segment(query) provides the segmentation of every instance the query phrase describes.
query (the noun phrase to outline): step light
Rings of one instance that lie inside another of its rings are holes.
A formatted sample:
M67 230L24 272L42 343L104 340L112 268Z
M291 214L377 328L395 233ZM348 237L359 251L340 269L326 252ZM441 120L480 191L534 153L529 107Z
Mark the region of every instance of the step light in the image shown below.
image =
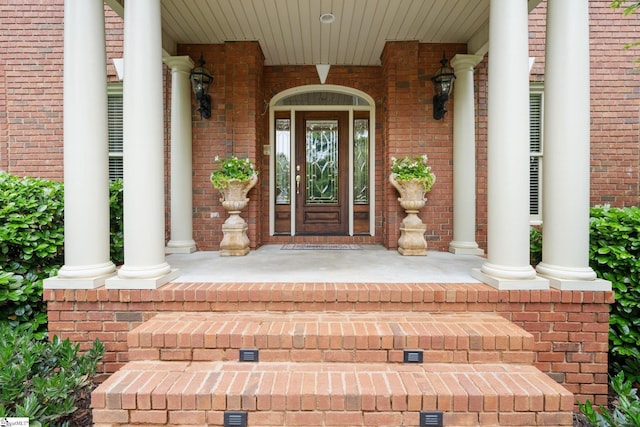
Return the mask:
M443 412L439 411L420 411L420 427L443 427Z
M239 361L242 362L258 362L259 360L259 350L257 349L240 349L239 352Z
M223 427L247 427L247 412L237 412L225 411L223 417Z
M423 351L421 350L404 350L403 362L406 363L423 363Z

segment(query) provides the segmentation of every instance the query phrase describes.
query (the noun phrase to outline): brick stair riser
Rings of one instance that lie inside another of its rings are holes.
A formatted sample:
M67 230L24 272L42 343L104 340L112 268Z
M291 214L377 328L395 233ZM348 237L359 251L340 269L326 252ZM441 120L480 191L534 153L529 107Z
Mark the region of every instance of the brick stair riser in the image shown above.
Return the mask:
M247 413L248 426L259 427L277 426L306 427L336 427L419 426L419 412L411 411L378 411L372 412L348 411L260 411ZM205 425L213 427L223 426L224 411L175 411L153 410L94 410L94 427L118 427L132 424L150 427L171 426L180 426L184 427ZM572 414L567 412L517 413L479 412L481 413L444 413L443 424L448 427L477 426L499 426L503 427L530 426L572 426Z
M284 362L288 361L301 362L321 362L404 363L404 350L346 350L342 349L330 350L266 349L259 349L259 360L266 362ZM423 351L423 363L502 363L533 364L535 355L532 351L472 351L456 349L454 350L431 350ZM225 349L188 348L176 349L134 348L129 350L129 360L134 361L154 360L173 361L238 361L240 356L240 349ZM415 348L409 348L406 350L418 350Z
M423 350L425 362L474 363L533 363L533 336L497 315L478 313L474 315L446 314L437 315L381 314L374 316L363 314L278 314L263 318L251 313L240 313L225 315L214 314L185 313L160 315L128 333L129 360L238 360L238 349L259 349L262 361L367 362L403 362L403 350Z

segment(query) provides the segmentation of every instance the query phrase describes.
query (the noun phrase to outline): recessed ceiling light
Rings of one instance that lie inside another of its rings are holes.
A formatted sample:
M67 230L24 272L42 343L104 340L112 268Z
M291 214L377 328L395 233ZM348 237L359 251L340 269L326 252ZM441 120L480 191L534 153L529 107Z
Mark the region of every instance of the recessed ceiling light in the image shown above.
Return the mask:
M335 16L331 13L324 13L320 15L320 22L324 24L330 24L334 22L335 20Z

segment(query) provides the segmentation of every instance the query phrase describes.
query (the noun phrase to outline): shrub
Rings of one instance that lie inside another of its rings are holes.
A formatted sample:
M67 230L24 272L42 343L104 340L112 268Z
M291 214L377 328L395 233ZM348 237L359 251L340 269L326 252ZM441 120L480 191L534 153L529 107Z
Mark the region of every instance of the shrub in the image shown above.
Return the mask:
M590 259L591 267L597 272L598 276L610 281L615 295L615 303L611 305L609 343L611 374L624 371L628 380L632 382L640 382L640 310L640 207L631 207L622 209L599 206L591 209Z
M532 266L536 266L538 264L542 261L542 233L540 228L534 227L530 227L530 262Z
M46 307L42 299L42 280L56 274L63 261L63 187L61 183L34 178L18 178L5 173L0 173L0 321L8 322L14 327L22 323L28 323L36 330L42 333L46 322Z
M597 411L588 399L584 404L578 403L580 410L591 424L598 427L627 427L640 426L640 399L637 394L637 390L633 388L631 382L625 378L624 372L621 372L610 380L611 388L617 396L612 409L607 408L601 405Z
M64 200L62 183L35 178L21 178L0 172L0 322L7 322L14 327L20 324L27 324L42 335L46 332L46 305L42 298L42 280L55 275L64 261ZM118 180L110 184L110 211L111 215L110 228L110 249L112 262L119 264L124 262L123 204L122 181Z
M0 403L0 417L29 417L32 421L30 426L69 425L65 421L77 409L75 405L76 397L92 387L97 366L104 354L104 347L99 341L95 341L92 348L82 355L78 354L79 346L71 344L68 339L63 341L56 337L50 342L37 339L31 329L23 326L15 328L0 323Z
M110 188L110 252L111 260L117 265L124 263L124 241L123 218L123 183L121 179L111 181Z

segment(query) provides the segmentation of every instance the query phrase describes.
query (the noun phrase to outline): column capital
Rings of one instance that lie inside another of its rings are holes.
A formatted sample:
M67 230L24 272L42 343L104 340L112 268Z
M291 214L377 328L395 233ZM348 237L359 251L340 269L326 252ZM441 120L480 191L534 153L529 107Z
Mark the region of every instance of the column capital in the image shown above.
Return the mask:
M190 72L193 68L195 64L193 60L188 56L163 56L163 62L172 69L173 72Z
M484 55L458 54L457 54L450 60L450 64L454 71L454 72L461 71L464 69L472 69L480 63L484 59Z

